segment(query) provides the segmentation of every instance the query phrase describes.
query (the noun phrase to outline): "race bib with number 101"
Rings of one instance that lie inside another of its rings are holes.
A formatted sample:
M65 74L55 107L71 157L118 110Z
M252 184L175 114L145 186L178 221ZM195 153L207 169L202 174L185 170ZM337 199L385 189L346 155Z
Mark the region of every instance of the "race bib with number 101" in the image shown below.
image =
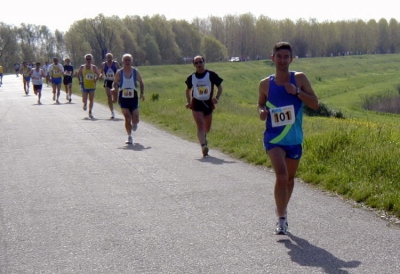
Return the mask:
M273 108L269 110L271 117L271 121L272 127L277 127L292 124L295 122L295 116L294 107L295 106L291 105L289 106L285 106L277 108Z

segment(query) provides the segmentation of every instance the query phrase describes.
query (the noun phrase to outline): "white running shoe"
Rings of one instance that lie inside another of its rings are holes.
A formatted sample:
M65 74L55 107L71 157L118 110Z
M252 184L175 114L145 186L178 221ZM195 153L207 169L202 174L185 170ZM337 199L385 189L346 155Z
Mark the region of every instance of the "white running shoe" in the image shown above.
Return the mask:
M138 126L138 124L132 124L132 131L136 131Z
M115 115L113 111L111 113L111 117L109 118L114 119L115 117Z
M278 235L287 235L288 225L287 221L285 217L280 217L276 225L275 234Z
M89 115L88 115L90 119L93 119L94 118L91 111L89 111Z
M128 136L128 140L124 142L126 143L124 144L132 144L133 143L133 139L132 136Z

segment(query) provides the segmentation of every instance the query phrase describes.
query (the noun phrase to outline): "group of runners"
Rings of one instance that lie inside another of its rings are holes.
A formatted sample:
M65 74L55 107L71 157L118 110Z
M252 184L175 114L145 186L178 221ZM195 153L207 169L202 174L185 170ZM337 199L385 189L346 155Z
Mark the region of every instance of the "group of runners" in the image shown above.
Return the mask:
M258 109L259 117L262 121L266 121L263 142L266 152L270 160L276 176L275 180L274 193L276 212L278 219L275 230L277 235L287 234L288 226L287 209L294 187L294 180L302 153L303 134L302 125L303 109L304 105L314 109L319 109L318 100L305 73L288 70L293 60L292 46L286 42L280 42L274 45L271 59L275 66L275 73L261 80L259 84ZM90 53L85 56L85 64L81 65L77 73L82 92L83 109L89 111L88 116L93 119L92 112L94 95L97 80L104 79L104 86L108 99L108 103L111 113L111 120L115 117L113 103L118 102L125 119L125 127L128 137L125 144L133 144L132 132L136 131L139 121L138 99L144 100L144 82L138 70L132 66L133 57L129 54L124 54L122 58L122 67L114 60L112 54L108 52L100 70L93 63L93 57ZM186 108L192 110L192 115L197 127L197 135L203 157L207 157L209 152L207 136L211 128L213 112L220 99L223 90L222 85L223 80L213 71L206 69L204 56L194 56L192 61L195 71L186 78ZM46 71L36 62L36 69L26 70L25 62L20 70L24 77L32 77L35 94L38 94L38 103L40 103L41 83L42 78L49 77L53 88L53 99L59 104L61 77L64 76L64 85L70 85L66 90L67 101L71 102L71 85L74 72L69 59L65 59L65 66L58 64L58 59L54 57L53 62ZM26 89L24 78L24 90L29 94L29 81Z
M41 104L42 89L44 77L48 87L50 83L53 90L53 100L59 105L59 99L61 88L62 81L64 84L67 95L67 100L71 103L71 96L68 96L68 91L71 91L72 83L73 68L70 64L69 58L65 58L65 66L59 64L58 58L54 57L51 65L47 60L43 66L40 62L36 62L33 69L28 63L24 61L21 66L14 66L15 69L19 67L18 72L16 69L16 75L21 74L22 78L24 93L29 96L30 88L30 83L32 82L34 94L38 96L38 104Z
M97 81L103 79L109 107L111 114L110 119L115 119L114 103L118 102L125 120L125 127L128 137L125 144L133 144L132 131L136 131L139 121L138 99L144 100L144 83L138 70L132 66L133 60L131 54L124 54L122 58L122 68L118 62L114 61L112 53L107 53L105 61L101 65L100 69L94 63L93 55L87 53L84 57L85 63L80 66L76 73L69 57L64 59L64 65L60 64L58 58L54 57L51 64L46 61L43 67L40 62L35 62L35 68L31 69L27 62L23 62L17 73L22 75L24 93L29 96L30 82L32 82L34 94L37 95L37 102L40 106L42 97L43 79L46 79L47 85L51 84L53 96L53 100L56 104L60 104L61 86L64 85L67 102L72 103L72 84L74 75L78 77L82 95L83 110L88 112L88 118L93 119L93 113L94 99Z

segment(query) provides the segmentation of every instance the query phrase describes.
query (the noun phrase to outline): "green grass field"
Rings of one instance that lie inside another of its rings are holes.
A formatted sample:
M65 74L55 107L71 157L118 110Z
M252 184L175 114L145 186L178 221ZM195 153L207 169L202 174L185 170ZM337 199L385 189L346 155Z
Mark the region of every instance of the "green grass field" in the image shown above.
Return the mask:
M398 161L400 157L400 124L398 115L368 111L362 108L365 98L385 93L400 96L397 87L400 83L400 55L362 55L325 58L295 59L290 69L305 72L309 79L320 101L333 110L341 111L346 119L314 117L305 117L304 122L305 139L304 146L304 154L297 175L301 180L373 208L385 211L400 218L400 171ZM256 109L259 81L275 71L271 61L264 60L240 63L226 62L205 64L208 69L216 71L224 80L223 85L224 91L214 113L213 126L208 138L211 149L218 149L234 157L255 165L270 166L262 144L262 136L264 129L264 122L260 121ZM193 65L151 66L138 68L145 82L146 101L140 104L141 119L188 140L197 141L195 124L190 111L185 109L185 78L194 71ZM98 83L96 102L106 103L104 88ZM150 100L158 93L158 100ZM79 90L77 86L73 86L75 91Z

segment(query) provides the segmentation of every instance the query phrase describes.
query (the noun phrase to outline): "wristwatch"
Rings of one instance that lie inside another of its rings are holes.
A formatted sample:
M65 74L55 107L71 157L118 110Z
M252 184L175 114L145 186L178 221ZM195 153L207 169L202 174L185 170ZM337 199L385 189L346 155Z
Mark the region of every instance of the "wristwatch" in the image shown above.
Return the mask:
M298 96L300 94L301 90L300 86L299 88L298 86L296 89L296 96Z

